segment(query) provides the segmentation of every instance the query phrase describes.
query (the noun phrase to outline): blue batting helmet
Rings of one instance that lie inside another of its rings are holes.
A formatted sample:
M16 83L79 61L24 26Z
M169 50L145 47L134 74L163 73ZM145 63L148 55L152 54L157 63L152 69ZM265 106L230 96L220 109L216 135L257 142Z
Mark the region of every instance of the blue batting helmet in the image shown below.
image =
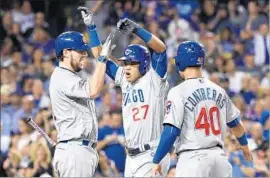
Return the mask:
M143 75L147 72L149 68L150 60L151 59L149 50L145 47L141 45L134 44L130 45L124 50L124 56L118 60L126 61L137 62L139 63L139 70L142 75Z
M62 33L56 38L55 42L56 56L59 57L64 49L70 49L80 51L88 51L90 48L90 46L86 43L84 39L83 34L82 34L78 32L70 31Z
M189 67L202 66L204 62L205 54L204 48L200 43L192 41L185 41L178 46L177 52L177 56L174 56L177 69L181 71L184 71L186 67Z

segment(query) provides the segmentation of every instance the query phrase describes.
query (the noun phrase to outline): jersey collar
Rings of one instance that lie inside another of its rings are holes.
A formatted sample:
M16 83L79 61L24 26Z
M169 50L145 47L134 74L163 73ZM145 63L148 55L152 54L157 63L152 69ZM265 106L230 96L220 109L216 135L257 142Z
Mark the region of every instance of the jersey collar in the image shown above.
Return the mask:
M69 69L62 67L58 67L60 68L68 71L73 73L73 74L77 75L77 74Z

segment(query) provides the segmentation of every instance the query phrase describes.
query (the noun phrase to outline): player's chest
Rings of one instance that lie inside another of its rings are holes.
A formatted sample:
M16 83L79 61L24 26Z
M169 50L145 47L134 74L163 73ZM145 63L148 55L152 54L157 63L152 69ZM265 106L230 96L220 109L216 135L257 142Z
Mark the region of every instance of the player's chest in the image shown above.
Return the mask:
M95 106L95 102L94 104L93 100L89 99L83 99L79 98L77 99L73 102L74 104L74 109L77 109L84 112L88 112L92 111Z
M140 86L138 82L138 85L132 86L133 85L128 86L123 90L122 91L122 105L125 107L130 105L134 105L143 103L148 102L149 98L149 94L151 93L151 89L148 84L143 85L142 83Z

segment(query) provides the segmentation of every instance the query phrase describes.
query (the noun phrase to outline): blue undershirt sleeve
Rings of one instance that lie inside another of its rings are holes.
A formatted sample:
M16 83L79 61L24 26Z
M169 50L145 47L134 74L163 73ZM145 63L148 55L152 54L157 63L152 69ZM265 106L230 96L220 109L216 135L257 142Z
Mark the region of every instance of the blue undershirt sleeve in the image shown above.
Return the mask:
M153 159L153 163L158 164L170 150L172 147L178 135L179 136L181 132L181 130L180 129L174 126L169 124L165 124L164 127L164 129L162 133L158 147Z
M119 66L114 62L112 60L108 60L106 64L106 74L113 80L115 80L115 77Z
M152 59L152 67L161 78L163 78L165 75L167 71L168 62L167 61L167 55L165 50L163 53L159 53L153 52Z
M89 44L91 48L96 47L100 45L101 45L101 43L99 39L98 35L96 31L96 26L94 25L90 25L92 26L87 27L89 36Z
M227 124L228 127L231 128L236 127L240 122L240 118L239 117L237 118L232 121L228 123Z

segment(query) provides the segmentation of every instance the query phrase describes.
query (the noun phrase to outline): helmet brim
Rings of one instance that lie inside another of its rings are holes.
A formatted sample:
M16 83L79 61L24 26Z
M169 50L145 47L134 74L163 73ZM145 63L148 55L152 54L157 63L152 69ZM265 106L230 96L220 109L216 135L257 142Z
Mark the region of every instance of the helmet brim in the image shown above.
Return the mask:
M73 49L76 51L87 51L91 48L90 45L86 44L83 45L78 48Z
M138 62L139 63L141 61L134 59L125 57L125 56L122 57L117 60L121 61L125 61Z

